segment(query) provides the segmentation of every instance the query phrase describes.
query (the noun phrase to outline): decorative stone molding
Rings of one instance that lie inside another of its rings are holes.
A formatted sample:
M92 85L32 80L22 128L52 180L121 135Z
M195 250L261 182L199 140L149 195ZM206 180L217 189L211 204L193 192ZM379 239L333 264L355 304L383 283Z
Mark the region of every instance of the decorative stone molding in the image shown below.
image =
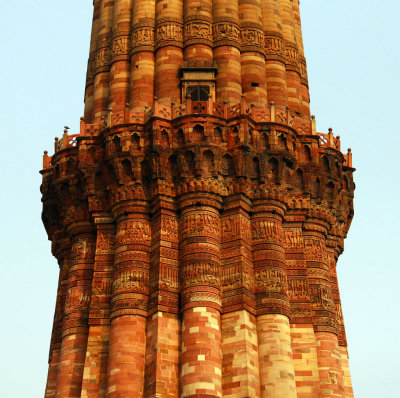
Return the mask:
M241 30L241 35L242 51L250 51L259 52L263 54L265 53L264 46L264 33L262 27L252 24L245 24L247 25L242 25Z
M129 32L120 31L116 31L113 35L111 46L111 58L112 62L120 60L129 60L130 40Z
M157 21L155 32L155 45L156 49L167 46L172 46L183 47L183 28L181 20L164 20L166 19Z
M284 42L282 38L278 36L269 34L268 32L265 32L265 49L266 59L276 60L284 62L285 58L285 47Z
M214 47L226 45L235 47L240 48L241 42L241 31L239 26L237 23L230 21L219 21L214 23L213 27Z
M297 46L289 42L285 42L285 58L286 66L287 70L291 70L294 71L299 72L299 55L298 51Z
M142 26L144 25L135 25L133 28L131 38L131 54L138 52L143 51L154 51L155 39L155 32L154 25Z
M204 44L212 46L213 42L212 23L205 20L191 20L184 23L184 45L187 46L191 44Z

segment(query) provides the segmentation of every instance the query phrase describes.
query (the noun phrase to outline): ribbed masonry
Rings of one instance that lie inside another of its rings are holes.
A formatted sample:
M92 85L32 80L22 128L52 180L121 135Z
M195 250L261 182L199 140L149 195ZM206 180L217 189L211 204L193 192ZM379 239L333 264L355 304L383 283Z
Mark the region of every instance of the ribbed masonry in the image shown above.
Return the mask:
M43 221L60 269L45 398L115 398L120 397L207 398L227 397L281 398L353 397L336 265L353 217L354 182L351 150L342 155L339 136L317 133L315 118L310 116L307 68L302 39L299 0L95 0L85 95L85 108L78 134L65 133L55 140L55 155L45 153L42 174Z

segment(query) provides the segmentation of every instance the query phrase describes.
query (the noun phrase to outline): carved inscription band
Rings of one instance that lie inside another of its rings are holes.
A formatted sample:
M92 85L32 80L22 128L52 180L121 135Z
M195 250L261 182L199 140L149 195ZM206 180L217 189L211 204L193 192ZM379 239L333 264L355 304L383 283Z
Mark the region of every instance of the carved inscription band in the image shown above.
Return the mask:
M307 85L307 69L305 58L299 56L298 49L290 43L285 43L281 37L263 31L261 27L252 25L240 27L237 23L230 21L218 21L212 25L210 21L200 20L193 20L186 22L184 26L178 20L161 20L155 27L151 23L134 26L130 35L126 32L115 32L112 38L108 36L97 40L97 50L90 55L88 62L87 84L93 84L94 74L108 71L111 62L129 59L129 55L142 51L152 51L167 46L175 46L181 48L188 45L202 43L211 47L216 47L225 45L235 47L243 51L252 51L264 54L267 59L282 61L288 68L301 74L302 82Z

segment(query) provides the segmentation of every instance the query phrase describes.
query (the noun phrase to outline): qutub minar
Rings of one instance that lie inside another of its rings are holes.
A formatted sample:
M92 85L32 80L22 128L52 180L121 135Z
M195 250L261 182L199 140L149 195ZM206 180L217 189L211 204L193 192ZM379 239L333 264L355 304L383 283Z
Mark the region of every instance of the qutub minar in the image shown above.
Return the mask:
M85 96L85 111L79 134L70 135L67 130L55 143L55 154L51 157L45 152L43 170L43 221L60 268L59 282L50 351L46 397L145 397L180 398L251 397L274 398L353 397L336 268L353 215L353 173L351 152L341 154L339 136L317 133L314 117L310 117L307 72L300 25L299 0L94 0L94 15Z

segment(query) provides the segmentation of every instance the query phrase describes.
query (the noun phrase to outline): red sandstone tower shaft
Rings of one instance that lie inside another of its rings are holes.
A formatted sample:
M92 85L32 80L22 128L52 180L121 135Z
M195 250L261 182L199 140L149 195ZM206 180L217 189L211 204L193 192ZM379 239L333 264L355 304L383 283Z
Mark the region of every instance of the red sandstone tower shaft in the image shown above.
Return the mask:
M44 155L42 192L43 219L60 271L45 397L233 398L237 397L268 398L353 397L336 267L352 219L354 190L351 152L341 154L339 136L317 133L315 119L310 117L308 81L301 31L299 0L95 0L85 96L85 110L79 134L56 138L54 156Z

